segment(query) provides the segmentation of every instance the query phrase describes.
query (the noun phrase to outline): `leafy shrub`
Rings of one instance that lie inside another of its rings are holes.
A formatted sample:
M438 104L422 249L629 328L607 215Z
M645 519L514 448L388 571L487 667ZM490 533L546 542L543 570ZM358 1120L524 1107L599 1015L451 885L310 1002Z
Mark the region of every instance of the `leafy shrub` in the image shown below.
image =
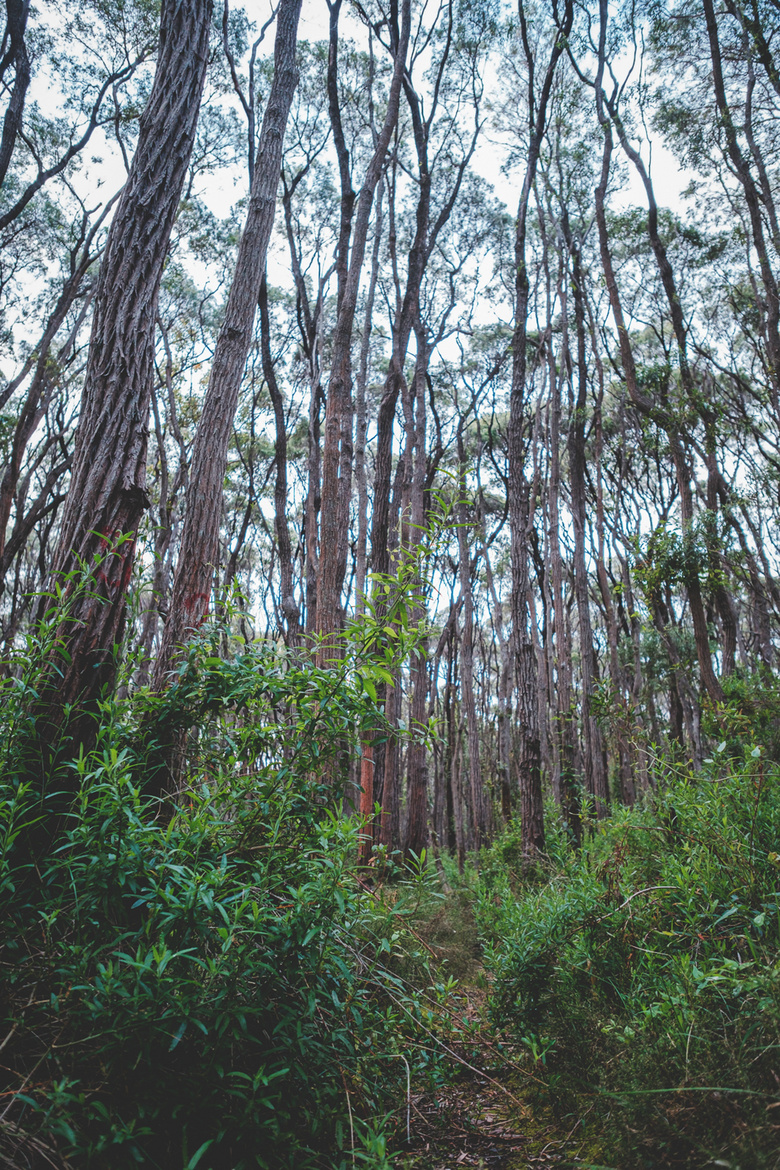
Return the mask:
M105 704L95 751L63 765L67 789L78 793L64 824L41 839L33 829L47 817L48 799L30 778L30 697L35 691L34 658L1 687L0 748L5 764L0 782L0 913L0 1039L6 1083L0 1101L0 1159L15 1166L148 1166L194 1168L339 1165L359 1159L381 1167L384 1138L374 1119L405 1075L404 1061L413 1051L418 1006L388 963L404 929L388 907L378 908L355 874L357 824L336 815L320 777L339 740L375 715L356 671L321 671L266 646L226 663L213 655L206 638L193 648L177 686L166 695ZM166 726L189 724L189 788L171 818L143 791L154 757L155 734L163 741Z
M589 1124L606 1136L605 1154L624 1166L709 1166L712 1158L736 1156L735 1166L779 1166L775 1107L780 1093L780 775L753 743L730 759L723 742L698 777L658 762L659 792L646 807L616 810L579 852L558 853L559 863L544 885L522 886L521 875L496 861L501 843L487 856L478 891L478 923L483 936L486 962L494 977L490 1006L496 1021L529 1051L558 1111L585 1110L584 1098L592 1098Z

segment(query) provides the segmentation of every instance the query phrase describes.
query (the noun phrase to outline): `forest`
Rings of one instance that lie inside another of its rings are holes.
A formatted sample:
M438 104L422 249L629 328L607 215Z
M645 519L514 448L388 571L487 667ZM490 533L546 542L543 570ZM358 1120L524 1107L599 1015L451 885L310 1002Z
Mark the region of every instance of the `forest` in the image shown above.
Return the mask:
M780 5L779 0L246 0L5 0L0 95L0 1165L18 1170L354 1170L780 1168Z

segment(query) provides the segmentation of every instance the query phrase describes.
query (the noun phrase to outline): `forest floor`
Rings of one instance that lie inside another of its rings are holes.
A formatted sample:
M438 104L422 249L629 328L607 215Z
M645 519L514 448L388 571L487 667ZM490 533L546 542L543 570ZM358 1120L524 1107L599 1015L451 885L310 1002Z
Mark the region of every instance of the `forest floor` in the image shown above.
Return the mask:
M448 1040L444 1082L432 1090L413 1092L397 1113L398 1134L392 1159L399 1170L444 1170L473 1167L488 1170L545 1170L549 1167L602 1170L597 1142L585 1129L586 1115L554 1118L539 1094L540 1080L534 1073L530 1055L514 1048L495 1030L488 1017L488 977L481 963L476 925L466 892L456 891L418 927L419 933L441 962L443 975L457 978L458 984L450 1011L458 1020L457 1039Z

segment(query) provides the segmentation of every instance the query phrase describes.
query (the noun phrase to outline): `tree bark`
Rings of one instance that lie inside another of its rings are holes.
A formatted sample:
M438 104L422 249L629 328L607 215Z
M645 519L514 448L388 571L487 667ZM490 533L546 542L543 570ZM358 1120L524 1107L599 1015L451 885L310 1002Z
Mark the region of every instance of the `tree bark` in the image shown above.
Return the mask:
M0 187L3 184L13 152L17 136L21 128L25 100L31 77L30 62L25 41L26 26L29 12L29 0L6 0L6 33L10 42L7 56L13 63L15 74L13 87L3 122L2 135L0 139Z
M82 702L88 712L115 676L115 647L123 635L126 594L132 572L137 529L148 502L145 487L149 406L153 380L154 338L159 284L193 144L208 57L211 0L163 0L158 63L151 95L141 120L138 146L110 229L97 286L92 333L73 462L72 478L53 566L52 585L63 589L61 638L68 655L57 662L58 676L46 699L48 719L59 726L67 703ZM74 733L88 736L87 726L74 725ZM88 573L88 589L79 586L83 572Z
M359 195L354 220L353 243L333 337L332 371L328 391L322 464L322 488L320 518L320 544L317 584L317 631L322 640L318 649L318 662L323 663L339 655L338 642L333 640L341 628L341 592L345 575L352 466L352 390L351 345L358 293L375 190L380 178L390 140L397 121L410 32L411 16L410 0L403 0L400 38L394 49L394 65L384 122L378 135Z
M249 206L223 323L218 338L203 409L195 437L183 528L170 608L155 669L154 687L163 689L189 632L199 628L208 610L218 555L223 489L229 443L252 333L275 211L285 128L298 78L295 56L301 0L280 0L274 51L274 74L262 125L249 202Z
M585 788L594 799L598 818L606 815L608 794L606 776L603 765L601 735L592 711L592 702L595 689L594 666L594 644L588 592L589 586L585 557L586 485L585 417L587 398L587 375L584 291L579 246L570 229L566 210L564 210L563 223L564 234L571 259L577 347L576 367L577 373L577 388L569 431L569 461L572 515L574 534L574 581L579 627L582 681L582 723L585 760Z
M474 690L474 623L473 618L474 604L471 583L471 562L468 537L466 462L461 420L457 435L458 464L459 468L457 517L459 557L459 580L461 595L463 599L463 623L461 639L461 680L462 702L466 718L467 741L469 760L469 787L473 836L477 850L487 842L485 796L481 770L480 753L480 741Z
M287 644L294 644L298 641L300 612L294 596L292 548L287 517L288 493L287 468L287 435L283 400L276 378L270 343L270 318L268 306L267 273L261 283L259 301L261 332L261 355L264 379L269 392L274 413L276 435L274 456L276 473L274 489L275 527L278 547L280 579L281 609L286 625Z

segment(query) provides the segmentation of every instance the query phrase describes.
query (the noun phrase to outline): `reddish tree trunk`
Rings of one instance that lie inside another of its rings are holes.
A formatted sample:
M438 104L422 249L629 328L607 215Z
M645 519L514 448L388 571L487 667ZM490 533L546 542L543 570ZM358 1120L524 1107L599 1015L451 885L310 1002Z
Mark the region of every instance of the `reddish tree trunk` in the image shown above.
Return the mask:
M3 184L21 126L25 99L31 76L30 61L25 42L26 27L29 11L29 0L6 0L6 34L10 42L8 57L13 60L15 76L11 97L4 116L2 134L0 138L0 186Z

